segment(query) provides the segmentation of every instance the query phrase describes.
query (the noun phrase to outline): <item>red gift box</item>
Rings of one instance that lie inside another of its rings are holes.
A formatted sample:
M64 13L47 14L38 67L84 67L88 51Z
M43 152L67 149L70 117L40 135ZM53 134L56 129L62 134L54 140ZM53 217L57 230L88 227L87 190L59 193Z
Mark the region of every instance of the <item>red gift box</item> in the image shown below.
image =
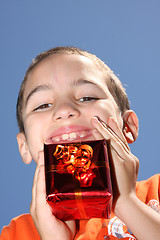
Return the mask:
M47 201L51 207L54 215L58 218L64 221L68 220L77 219L102 218L108 218L110 217L112 202L112 192L108 154L106 140L97 140L95 141L73 143L64 143L44 145L45 166L46 188Z

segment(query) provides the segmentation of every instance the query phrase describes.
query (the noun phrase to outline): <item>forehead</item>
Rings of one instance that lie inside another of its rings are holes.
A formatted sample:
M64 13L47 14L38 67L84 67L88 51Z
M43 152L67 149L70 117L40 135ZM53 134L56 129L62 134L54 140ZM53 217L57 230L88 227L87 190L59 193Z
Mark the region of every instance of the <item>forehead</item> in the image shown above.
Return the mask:
M47 57L36 65L31 71L28 75L28 76L25 88L25 92L27 92L38 85L43 84L47 84L51 85L56 84L56 86L61 84L62 86L65 84L69 84L79 79L82 79L91 81L97 84L102 86L106 85L107 74L95 61L88 57L76 54L54 54Z

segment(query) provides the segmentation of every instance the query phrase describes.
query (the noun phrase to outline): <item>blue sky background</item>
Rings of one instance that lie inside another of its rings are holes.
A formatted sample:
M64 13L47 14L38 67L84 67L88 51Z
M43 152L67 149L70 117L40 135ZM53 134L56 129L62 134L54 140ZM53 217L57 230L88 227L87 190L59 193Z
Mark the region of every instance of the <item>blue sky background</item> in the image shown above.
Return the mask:
M33 162L29 165L25 165L21 160L16 141L16 135L18 131L16 120L16 102L19 88L25 72L31 61L37 54L52 47L63 45L73 45L89 51L95 54L107 63L114 71L118 75L125 86L131 103L131 107L137 114L139 118L140 128L138 141L132 145L132 152L140 159L140 167L138 180L146 179L152 175L160 172L159 154L160 142L160 130L159 126L160 112L159 90L160 86L160 2L155 0L76 0L69 0L65 1L55 0L28 0L24 1L16 0L0 0L0 96L1 110L0 116L1 120L0 129L1 136L0 145L1 160L0 171L0 230L4 225L8 225L11 219L20 214L28 212L31 199L31 190L35 167Z

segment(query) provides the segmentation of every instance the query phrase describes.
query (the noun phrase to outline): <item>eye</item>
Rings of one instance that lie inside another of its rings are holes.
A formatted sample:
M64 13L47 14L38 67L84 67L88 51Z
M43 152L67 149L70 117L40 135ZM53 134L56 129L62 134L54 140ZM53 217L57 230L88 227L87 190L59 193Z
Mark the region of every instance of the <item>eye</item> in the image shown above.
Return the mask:
M50 103L45 103L47 104L43 104L34 109L34 111L42 111L47 109L51 107L53 105Z
M95 101L99 99L95 97L91 97L85 96L87 97L83 97L78 100L81 102L86 102Z

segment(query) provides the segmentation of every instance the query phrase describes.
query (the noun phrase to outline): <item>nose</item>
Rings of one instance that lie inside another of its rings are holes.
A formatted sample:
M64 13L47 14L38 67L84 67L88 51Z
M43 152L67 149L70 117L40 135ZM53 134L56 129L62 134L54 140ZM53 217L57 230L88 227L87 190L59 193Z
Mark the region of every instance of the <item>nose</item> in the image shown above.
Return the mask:
M74 106L72 104L66 103L60 103L62 104L57 104L59 105L55 107L53 117L54 120L58 121L59 120L63 120L61 119L65 120L71 118L75 118L79 116L80 114L79 110Z

